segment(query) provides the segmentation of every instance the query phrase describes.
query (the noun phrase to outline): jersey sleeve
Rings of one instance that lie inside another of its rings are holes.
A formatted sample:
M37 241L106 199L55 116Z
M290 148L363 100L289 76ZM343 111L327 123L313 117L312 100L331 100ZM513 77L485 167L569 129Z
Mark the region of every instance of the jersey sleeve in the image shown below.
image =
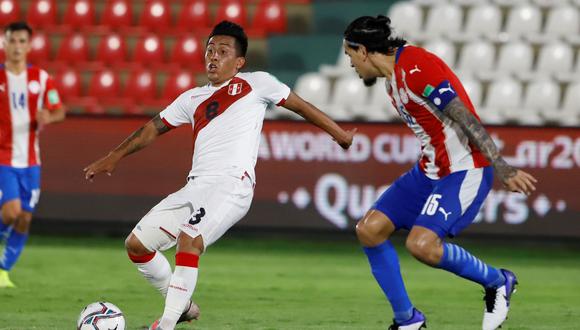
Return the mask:
M279 81L276 77L266 72L255 72L254 74L259 97L266 103L272 103L280 106L284 104L290 94L290 88L285 84Z
M405 80L408 87L413 93L427 99L441 111L457 96L456 89L450 84L450 78L442 66L441 62L437 61L435 56L430 54L423 50L414 50L413 56L409 56L401 65L405 73Z
M45 90L43 101L43 108L48 109L46 110L53 111L62 108L61 100L55 83L52 77L48 76L46 81L46 85Z
M167 106L164 110L160 112L160 117L167 126L171 128L177 127L184 124L188 124L192 123L193 119L193 114L188 110L187 103L190 93L186 92L177 97L169 106Z

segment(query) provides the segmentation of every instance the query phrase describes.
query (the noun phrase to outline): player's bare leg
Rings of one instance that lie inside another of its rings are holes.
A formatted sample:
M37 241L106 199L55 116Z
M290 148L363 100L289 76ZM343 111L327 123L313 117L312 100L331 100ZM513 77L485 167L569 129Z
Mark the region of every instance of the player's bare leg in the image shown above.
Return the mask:
M427 228L414 225L407 239L406 247L416 259L428 265L449 271L459 276L482 285L486 293L484 299L486 303L486 309L484 314L483 325L483 330L493 330L499 327L507 317L511 295L515 290L517 280L514 274L507 270L494 268L486 264L459 246L443 242L436 233Z
M364 249L369 261L373 275L389 301L392 307L394 315L394 319L390 329L411 330L417 330L425 326L425 316L413 306L408 297L400 271L398 256L389 238L395 230L395 226L391 220L383 213L377 210L370 210L358 223L356 227L357 236Z
M8 273L17 261L22 251L27 240L33 213L22 211L20 199L15 200L8 201L2 205L2 221L11 226L12 228L7 238L5 248L1 257L0 258L0 288L8 288L15 287L14 283L10 280Z

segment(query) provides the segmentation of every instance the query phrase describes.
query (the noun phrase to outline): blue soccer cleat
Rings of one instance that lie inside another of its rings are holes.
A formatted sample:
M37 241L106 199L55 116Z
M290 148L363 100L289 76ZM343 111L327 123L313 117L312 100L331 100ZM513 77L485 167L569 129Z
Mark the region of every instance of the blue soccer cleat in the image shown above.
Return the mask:
M408 320L399 324L394 319L392 325L387 329L392 330L418 330L422 328L426 328L426 318L423 313L422 313L414 307L412 317Z
M508 270L500 269L500 270L506 279L505 283L501 287L486 289L484 299L486 307L484 313L482 328L484 330L495 330L500 327L505 320L506 320L510 305L510 300L512 295L516 290L516 286L518 283L517 279L514 273Z

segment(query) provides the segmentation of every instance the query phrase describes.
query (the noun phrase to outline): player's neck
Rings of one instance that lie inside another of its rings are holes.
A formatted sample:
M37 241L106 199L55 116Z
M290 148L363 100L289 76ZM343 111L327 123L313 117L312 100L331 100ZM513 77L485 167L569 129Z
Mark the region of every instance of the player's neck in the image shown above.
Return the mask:
M6 61L5 64L5 69L9 72L17 75L21 73L26 70L26 62L24 61L13 62L11 61Z
M387 55L379 53L375 53L370 58L373 64L380 73L382 77L386 77L387 79L391 79L394 70L395 60L395 55Z

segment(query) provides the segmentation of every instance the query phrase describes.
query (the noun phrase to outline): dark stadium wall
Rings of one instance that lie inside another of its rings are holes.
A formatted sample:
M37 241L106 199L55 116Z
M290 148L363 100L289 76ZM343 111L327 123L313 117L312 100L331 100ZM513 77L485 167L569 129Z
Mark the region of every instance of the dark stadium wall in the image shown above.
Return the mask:
M358 127L360 133L350 151L343 151L323 132L303 122L265 122L259 154L255 198L249 214L240 222L239 227L311 229L352 231L356 222L381 192L394 180L416 162L419 149L418 141L406 127L396 124L348 123L344 127ZM181 188L191 165L192 139L190 127L182 127L163 136L150 147L123 160L113 176L100 176L92 183L85 181L82 170L90 162L104 155L144 122L147 118L117 119L73 117L42 132L43 180L41 197L37 217L46 224L65 222L72 233L89 224L105 224L119 228L129 228L166 195ZM474 224L466 233L520 236L580 237L580 169L580 128L489 127L490 131L510 163L521 167L539 178L538 191L529 197L506 192L497 181Z

